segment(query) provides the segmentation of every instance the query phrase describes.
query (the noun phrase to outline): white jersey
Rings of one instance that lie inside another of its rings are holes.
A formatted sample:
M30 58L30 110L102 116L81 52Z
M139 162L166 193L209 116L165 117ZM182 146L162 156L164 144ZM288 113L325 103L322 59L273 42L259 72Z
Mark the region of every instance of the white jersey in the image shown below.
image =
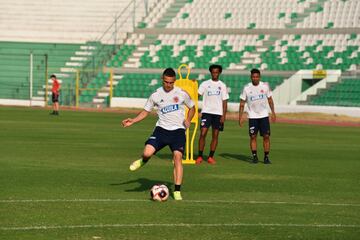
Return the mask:
M229 96L226 85L221 81L220 80L216 81L210 80L208 80L201 83L198 90L198 94L203 96L203 100L202 113L206 113L219 115L223 115L223 100L225 100L229 99Z
M258 85L256 86L255 87L252 83L248 83L244 88L239 98L247 102L247 106L248 118L256 119L261 118L267 117L269 116L268 105L268 98L272 96L272 93L270 88L267 82L261 82L261 80Z
M194 104L189 95L185 91L180 88L175 86L170 92L166 92L162 87L158 88L149 98L145 104L144 109L149 112L155 107L157 108L157 113L159 118L156 125L167 130L185 129L184 123L185 117L185 105L189 108L193 108Z

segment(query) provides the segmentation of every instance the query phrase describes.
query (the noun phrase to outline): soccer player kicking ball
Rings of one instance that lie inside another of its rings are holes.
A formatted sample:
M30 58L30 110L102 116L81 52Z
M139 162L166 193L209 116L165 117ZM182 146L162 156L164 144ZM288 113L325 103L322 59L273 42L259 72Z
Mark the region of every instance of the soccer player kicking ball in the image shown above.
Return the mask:
M158 120L153 133L145 143L145 147L143 151L142 158L135 161L130 165L130 170L134 171L138 169L148 162L149 159L158 151L167 146L169 146L173 154L174 170L174 178L175 188L173 195L175 200L182 200L180 189L182 184L183 172L182 159L186 140L185 129L189 127L192 119L195 113L194 103L186 92L180 88L174 86L176 79L175 71L171 68L166 68L162 76L163 86L157 89L148 99L143 110L134 118L128 118L122 121L123 127L128 127L142 120L147 117L154 107L157 107ZM190 109L185 120L185 107L186 106Z
M263 138L264 158L264 164L270 164L269 156L270 148L270 128L268 106L269 105L272 113L271 116L272 121L275 122L276 118L272 96L272 93L268 84L268 83L260 81L260 71L257 69L251 69L251 83L248 83L244 88L240 96L239 117L239 124L241 128L243 125L243 121L242 117L244 110L245 103L247 103L247 109L249 121L249 125L250 147L252 152L253 158L253 163L258 163L257 148L257 134L260 130L260 134Z
M208 68L211 74L211 79L203 82L200 85L198 92L199 95L203 96L203 101L201 121L201 131L199 139L198 152L199 150L198 156L196 160L196 164L200 164L203 160L203 153L205 146L205 142L207 133L210 127L212 127L212 138L210 146L210 153L207 160L209 164L215 164L216 162L214 158L214 155L218 142L219 131L223 131L224 122L226 117L227 107L227 101L229 98L226 85L218 79L222 71L222 65L212 65Z

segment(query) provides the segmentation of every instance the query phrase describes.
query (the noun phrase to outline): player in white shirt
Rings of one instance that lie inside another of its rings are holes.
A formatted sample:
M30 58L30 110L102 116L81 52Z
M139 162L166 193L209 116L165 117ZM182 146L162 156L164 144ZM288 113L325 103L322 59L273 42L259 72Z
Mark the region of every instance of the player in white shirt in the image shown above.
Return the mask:
M207 132L211 125L212 128L212 138L210 146L210 153L207 160L209 164L215 164L216 162L214 158L214 155L218 142L219 131L222 131L226 117L227 107L227 101L229 98L229 96L226 85L218 79L222 71L222 66L218 65L211 65L209 69L212 79L205 81L200 84L198 91L199 95L203 96L202 112L201 123L201 130L199 139L198 150L199 151L198 156L196 160L196 164L200 164L203 160L203 152L205 147L205 143Z
M253 158L253 163L258 163L257 150L257 134L260 130L260 134L263 138L264 156L264 163L269 164L271 163L269 159L270 145L270 128L268 107L269 105L272 113L271 116L272 123L276 121L276 116L272 97L272 93L268 83L260 81L261 75L259 69L251 69L251 83L247 84L244 88L240 96L239 117L239 124L242 128L244 120L242 117L244 110L245 103L247 103L247 110L249 121L249 125L250 147L252 152Z
M157 89L148 99L143 110L134 118L128 118L122 121L123 127L128 127L144 119L151 112L153 108L157 107L158 120L154 132L145 143L145 147L141 158L133 162L130 166L130 171L135 171L141 167L158 151L167 146L169 146L173 154L174 170L174 177L175 189L173 193L175 200L182 200L181 194L180 190L183 176L182 158L184 150L186 138L185 133L185 129L189 127L195 112L194 104L189 95L183 90L174 86L176 79L175 71L171 68L166 68L162 76L163 86ZM188 117L185 120L185 105L189 108Z

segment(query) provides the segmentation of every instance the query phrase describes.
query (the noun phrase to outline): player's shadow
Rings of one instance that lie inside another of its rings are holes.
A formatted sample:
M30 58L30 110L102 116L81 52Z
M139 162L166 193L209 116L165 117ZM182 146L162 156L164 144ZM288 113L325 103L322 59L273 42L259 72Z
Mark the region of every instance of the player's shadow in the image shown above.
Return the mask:
M218 154L222 157L226 159L235 159L250 163L252 162L252 158L250 156L241 154L237 154L225 153L220 153L222 154Z
M136 187L132 187L128 189L125 190L125 192L140 192L147 191L153 186L156 184L164 184L168 186L172 185L171 184L170 182L165 182L162 180L153 180L145 178L140 178L138 179L127 181L120 183L114 183L109 185L113 186L128 185L132 185L137 182L137 186Z

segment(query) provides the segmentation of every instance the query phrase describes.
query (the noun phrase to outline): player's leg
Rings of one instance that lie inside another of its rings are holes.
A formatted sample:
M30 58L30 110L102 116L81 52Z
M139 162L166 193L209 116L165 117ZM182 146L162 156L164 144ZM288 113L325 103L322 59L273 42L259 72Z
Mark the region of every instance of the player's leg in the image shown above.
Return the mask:
M175 151L173 152L174 170L174 182L175 186L174 193L174 199L177 200L182 200L181 193L181 187L183 176L183 175L182 155L184 155L179 151Z
M202 113L201 120L200 128L200 132L198 148L198 156L196 160L196 164L200 164L203 160L203 153L205 146L207 133L209 128L211 125L211 118L210 114L204 113Z
M142 158L135 160L130 166L130 171L134 171L138 169L148 162L148 161L152 156L154 154L158 151L162 149L166 144L164 141L166 138L164 131L165 130L161 128L157 126L152 134L145 143L145 146L143 151Z
M129 168L132 171L134 171L138 169L147 163L148 161L156 151L155 147L149 144L146 144L143 151L142 158L138 159L133 162L132 163Z
M253 157L252 163L258 163L257 148L257 135L259 128L258 119L249 119L249 128L250 144L250 148L252 153L252 157Z
M55 112L56 116L57 115L59 114L59 103L57 100L54 104Z
M201 127L199 139L198 148L198 156L196 160L196 164L200 164L203 160L203 152L205 147L207 132L208 132L208 128L204 127Z
M54 93L52 93L52 107L53 111L49 114L54 115L56 114L55 104L56 102L56 98Z
M221 117L220 115L212 115L211 125L212 127L212 138L210 146L210 151L208 159L208 163L213 164L217 163L216 162L214 158L214 154L216 150L218 144L219 130L221 125L220 121Z
M175 200L182 200L181 192L181 187L183 176L183 169L182 160L186 139L185 130L183 129L178 129L174 131L171 131L171 134L168 139L169 139L169 144L168 144L173 154L174 169L173 170L174 178L174 182L175 186L173 194Z
M264 163L266 164L270 164L271 163L269 159L270 145L270 126L269 119L268 117L266 118L261 119L260 126L260 134L263 138L264 159Z

